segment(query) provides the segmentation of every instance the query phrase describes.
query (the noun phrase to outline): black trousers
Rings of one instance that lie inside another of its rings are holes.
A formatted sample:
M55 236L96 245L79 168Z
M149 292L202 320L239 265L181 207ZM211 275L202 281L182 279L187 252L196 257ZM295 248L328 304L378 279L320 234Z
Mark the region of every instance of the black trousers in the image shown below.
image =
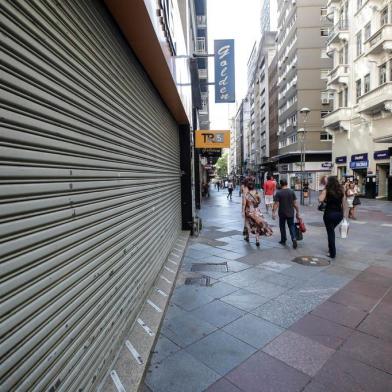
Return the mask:
M279 216L279 222L281 237L281 242L286 242L287 238L286 233L286 222L289 229L290 235L293 242L296 238L295 232L294 217L291 217Z
M331 259L336 257L335 234L335 229L338 224L342 221L343 217L343 213L338 211L326 211L324 214L323 218L327 233L328 239L328 246Z

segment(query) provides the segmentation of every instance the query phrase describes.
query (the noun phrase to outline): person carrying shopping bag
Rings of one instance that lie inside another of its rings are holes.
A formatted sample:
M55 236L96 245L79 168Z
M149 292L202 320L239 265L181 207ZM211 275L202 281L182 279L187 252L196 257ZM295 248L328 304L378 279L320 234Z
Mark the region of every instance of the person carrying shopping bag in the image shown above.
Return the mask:
M328 239L329 257L336 258L335 232L335 229L343 219L345 215L347 202L344 190L335 176L328 177L326 186L319 196L319 202L324 204L324 214L323 218L327 233Z

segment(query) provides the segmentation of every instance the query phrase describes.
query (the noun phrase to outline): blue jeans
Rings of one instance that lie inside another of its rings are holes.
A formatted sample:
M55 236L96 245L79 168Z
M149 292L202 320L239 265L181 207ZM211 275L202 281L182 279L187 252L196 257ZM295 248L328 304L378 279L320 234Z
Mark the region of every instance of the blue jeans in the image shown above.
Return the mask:
M281 242L286 242L287 238L286 234L286 230L285 225L286 227L286 222L289 229L290 234L292 241L296 240L295 229L294 221L294 217L289 217L279 216L279 223L281 235Z
M335 229L337 225L341 222L343 218L343 214L342 212L334 211L326 211L324 214L323 218L327 233L328 237L328 246L331 259L336 257L335 234Z

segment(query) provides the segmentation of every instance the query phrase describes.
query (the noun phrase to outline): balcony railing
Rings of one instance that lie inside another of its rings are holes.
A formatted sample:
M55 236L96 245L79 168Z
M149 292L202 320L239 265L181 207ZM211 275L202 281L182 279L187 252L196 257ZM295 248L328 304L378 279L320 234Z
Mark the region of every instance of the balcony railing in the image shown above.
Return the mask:
M208 73L207 69L200 69L198 70L199 78L204 79L208 77Z
M197 15L197 26L200 27L206 27L207 25L207 20L206 15Z
M349 24L348 19L344 18L341 18L335 25L329 33L327 41L327 44L329 44L336 39L339 38L339 33L348 31Z
M196 40L195 44L196 44L195 50L197 54L205 54L206 52L206 41L205 37L197 37Z
M327 127L331 129L344 128L346 128L351 119L351 109L349 108L342 107L333 111L323 118L324 122L324 127ZM344 122L345 126L342 126Z
M358 99L358 112L371 114L377 111L385 109L385 105L392 104L392 81L383 84L363 95Z
M366 54L367 55L383 54L386 51L392 51L392 24L385 24L377 31L365 42Z
M328 74L328 78L327 83L328 85L337 84L347 84L348 82L349 66L347 65L341 64L337 66Z

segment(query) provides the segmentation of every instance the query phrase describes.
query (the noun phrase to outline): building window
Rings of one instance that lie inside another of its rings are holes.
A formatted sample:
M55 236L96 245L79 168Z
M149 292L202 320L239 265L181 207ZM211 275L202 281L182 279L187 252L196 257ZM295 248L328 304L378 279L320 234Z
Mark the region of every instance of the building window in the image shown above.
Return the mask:
M343 103L344 107L348 107L348 87L345 87L343 91Z
M320 117L323 118L327 116L328 116L328 114L332 111L320 111Z
M347 41L343 48L344 54L344 64L349 64L348 57L348 44Z
M385 63L379 67L379 84L381 85L385 83L386 83L387 79L387 64Z
M361 79L360 79L356 81L356 100L358 103L358 100L361 95Z
M338 94L338 106L339 108L343 107L343 91L340 91Z
M365 26L364 31L364 39L365 41L369 39L371 35L371 22L370 22Z
M332 141L333 137L329 133L325 132L321 132L320 135L320 140L323 141Z
M361 55L362 53L362 32L360 31L356 36L356 53L357 57Z
M321 58L328 58L327 52L326 49L321 49Z
M389 62L389 71L390 71L389 75L389 79L392 83L392 58Z
M339 52L338 50L338 63L340 64L344 64L344 51L342 48Z
M388 23L388 7L386 7L381 11L381 15L380 18L381 16L380 22L381 26L383 26Z
M357 10L359 10L362 6L362 0L357 0Z
M329 29L327 28L321 28L320 31L321 36L326 36L324 37L328 36L329 32Z
M324 19L326 18L327 14L327 7L322 7L321 10L321 18Z
M368 74L364 76L364 92L365 94L370 91L370 74Z

